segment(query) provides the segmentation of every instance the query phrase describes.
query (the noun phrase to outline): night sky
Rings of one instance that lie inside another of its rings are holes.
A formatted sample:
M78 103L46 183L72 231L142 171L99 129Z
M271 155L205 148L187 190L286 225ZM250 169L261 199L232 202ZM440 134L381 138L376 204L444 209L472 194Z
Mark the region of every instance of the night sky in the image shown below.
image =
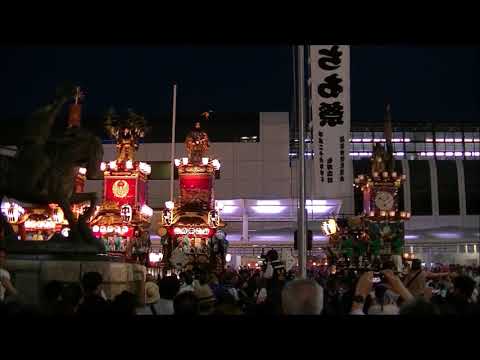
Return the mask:
M178 112L200 112L209 109L219 112L268 111L290 111L292 89L292 54L290 46L277 46L258 47L199 47L187 46L147 48L143 47L51 48L0 48L0 114L3 120L25 117L38 106L52 99L56 85L64 81L70 81L80 85L86 91L85 116L98 117L111 106L121 110L130 107L152 119L158 114L171 111L171 85L175 82L179 83ZM391 99L394 120L443 121L480 121L479 92L479 79L480 48L399 47L354 46L351 51L352 121L369 121L382 120L384 100Z

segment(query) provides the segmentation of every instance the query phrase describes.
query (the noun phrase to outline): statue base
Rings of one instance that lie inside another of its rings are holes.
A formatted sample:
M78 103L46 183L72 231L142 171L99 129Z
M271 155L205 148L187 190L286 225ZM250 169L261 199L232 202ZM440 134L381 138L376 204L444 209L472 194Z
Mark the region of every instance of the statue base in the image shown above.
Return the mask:
M113 299L124 290L134 293L137 298L138 305L144 305L145 299L145 285L146 269L143 265L122 262L104 255L58 254L43 255L25 254L14 254L10 253L7 262L7 268L11 275L13 283L19 293L19 300L26 304L41 305L43 297L44 286L49 282L55 280L65 284L74 283L79 283L86 272L99 272L102 276L104 281L102 287L108 299Z

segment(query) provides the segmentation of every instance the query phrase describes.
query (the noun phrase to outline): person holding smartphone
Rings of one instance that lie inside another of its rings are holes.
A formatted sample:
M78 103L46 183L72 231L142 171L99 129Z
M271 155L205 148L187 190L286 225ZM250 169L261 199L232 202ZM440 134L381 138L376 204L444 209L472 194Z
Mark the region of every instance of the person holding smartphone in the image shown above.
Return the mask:
M374 273L370 271L362 274L357 282L350 315L365 315L363 310L367 297L372 292ZM392 270L384 270L380 272L383 276L384 285L387 285L390 291L398 295L401 300L405 303L412 301L414 297L402 282L398 276L396 276Z

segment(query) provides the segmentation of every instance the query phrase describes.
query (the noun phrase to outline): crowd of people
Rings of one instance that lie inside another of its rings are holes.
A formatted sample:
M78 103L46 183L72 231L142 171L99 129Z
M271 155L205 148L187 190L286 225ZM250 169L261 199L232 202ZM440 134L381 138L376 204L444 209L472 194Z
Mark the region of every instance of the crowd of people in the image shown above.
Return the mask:
M363 271L359 269L341 269L334 266L319 266L309 270L306 279L298 279L293 271L287 271L274 252L267 258L264 266L256 269L244 268L237 270L229 269L221 275L198 269L187 270L178 274L155 278L147 274L144 305L139 306L139 298L131 292L125 291L110 300L104 295L102 275L95 272L85 273L80 284L63 284L57 281L50 281L44 288L41 307L26 307L15 301L17 293L5 269L5 252L0 250L1 285L0 290L0 315L26 314L72 316L103 316L108 315L121 316L148 315L152 316L167 315L181 316L212 315L321 315L334 316L357 315L412 315L419 316L442 315L469 315L480 314L478 296L480 281L480 267L452 266L447 269L425 270L419 260L415 260L401 273L396 272L394 263L385 262L378 271Z

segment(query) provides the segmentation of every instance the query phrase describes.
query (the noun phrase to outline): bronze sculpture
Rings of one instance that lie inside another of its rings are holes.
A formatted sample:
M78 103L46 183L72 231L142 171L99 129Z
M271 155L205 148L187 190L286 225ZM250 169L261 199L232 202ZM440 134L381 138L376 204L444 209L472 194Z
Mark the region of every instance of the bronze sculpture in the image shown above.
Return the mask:
M55 203L61 207L70 227L69 243L81 244L86 242L102 251L103 245L93 236L85 221L92 215L96 205L97 197L96 193L74 193L75 177L79 167L86 167L88 179L98 179L100 175L100 163L103 157L103 147L100 139L84 129L77 127L70 127L59 137L52 137L51 130L60 111L65 104L74 94L74 87L65 87L57 93L55 101L35 112L27 125L25 133L14 157L0 156L0 198L6 196L17 200L41 205ZM90 200L90 206L77 220L72 212L71 205ZM2 214L2 224L10 238L6 237L11 243L13 230Z

